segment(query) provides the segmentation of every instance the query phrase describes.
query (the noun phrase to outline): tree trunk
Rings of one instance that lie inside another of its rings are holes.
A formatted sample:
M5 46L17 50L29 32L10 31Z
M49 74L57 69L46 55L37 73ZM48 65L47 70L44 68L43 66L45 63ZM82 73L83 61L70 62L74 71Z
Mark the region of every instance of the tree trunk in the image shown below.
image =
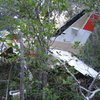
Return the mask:
M21 32L19 33L20 39L20 61L21 59L20 64L20 100L24 100L24 69L25 65L24 54L23 42L22 37L23 37Z

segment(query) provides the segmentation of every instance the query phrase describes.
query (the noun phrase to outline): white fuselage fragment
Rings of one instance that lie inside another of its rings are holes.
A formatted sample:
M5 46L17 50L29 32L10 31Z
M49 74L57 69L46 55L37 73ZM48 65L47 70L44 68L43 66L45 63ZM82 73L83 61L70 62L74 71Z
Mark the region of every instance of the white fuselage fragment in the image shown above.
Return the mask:
M52 53L52 54L56 59L63 60L63 61L68 63L69 65L74 67L76 70L84 75L85 75L95 78L98 74L98 72L96 71L91 67L87 65L82 61L78 59L78 58L74 56L69 52L55 49L50 49Z

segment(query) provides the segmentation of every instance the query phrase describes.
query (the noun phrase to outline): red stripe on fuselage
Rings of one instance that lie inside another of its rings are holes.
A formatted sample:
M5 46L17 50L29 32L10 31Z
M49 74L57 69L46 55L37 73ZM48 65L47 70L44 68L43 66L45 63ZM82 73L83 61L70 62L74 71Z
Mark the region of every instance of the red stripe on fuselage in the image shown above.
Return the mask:
M100 16L96 15L97 14L92 14L87 22L83 28L84 30L93 31L94 29L95 20L99 18Z

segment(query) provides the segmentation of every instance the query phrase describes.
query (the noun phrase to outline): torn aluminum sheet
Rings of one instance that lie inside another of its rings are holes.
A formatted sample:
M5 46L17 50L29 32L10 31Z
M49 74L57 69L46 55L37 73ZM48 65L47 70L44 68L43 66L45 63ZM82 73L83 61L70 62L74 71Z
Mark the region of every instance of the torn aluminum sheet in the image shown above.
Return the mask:
M55 49L50 49L50 50L53 54L52 55L57 59L63 60L63 61L68 63L69 65L74 67L76 70L84 75L89 76L95 78L98 74L98 72L96 71L91 67L87 65L82 61L78 59L78 58L74 56L69 52ZM100 75L99 76L100 78Z

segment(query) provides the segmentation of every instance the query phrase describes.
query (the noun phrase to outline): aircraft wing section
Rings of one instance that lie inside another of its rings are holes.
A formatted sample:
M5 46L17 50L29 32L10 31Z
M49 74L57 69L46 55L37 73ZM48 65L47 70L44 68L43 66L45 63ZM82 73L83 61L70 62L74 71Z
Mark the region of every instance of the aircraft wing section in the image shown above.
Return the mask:
M69 65L74 67L76 70L84 75L89 76L95 78L98 74L98 72L96 71L91 67L87 65L82 61L78 59L78 58L74 56L69 52L55 49L51 49L52 54L55 58L59 60L63 60L63 61L68 63ZM100 78L100 75L99 76Z

